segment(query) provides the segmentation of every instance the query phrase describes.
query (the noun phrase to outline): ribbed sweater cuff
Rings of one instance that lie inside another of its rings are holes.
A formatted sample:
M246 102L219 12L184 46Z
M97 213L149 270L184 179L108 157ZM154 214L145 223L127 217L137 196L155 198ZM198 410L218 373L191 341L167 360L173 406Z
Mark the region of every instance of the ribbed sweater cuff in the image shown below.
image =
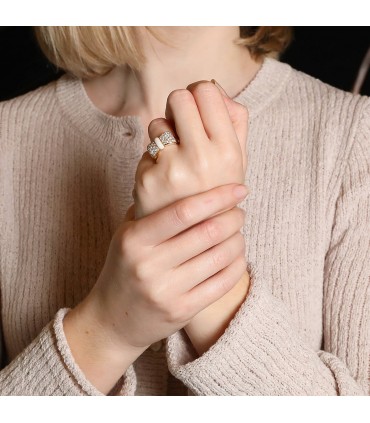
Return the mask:
M272 295L266 288L257 269L249 264L247 269L250 276L250 288L248 296L221 337L204 353L199 358L183 328L167 338L166 351L169 371L197 395L337 395L336 381L332 372L320 359L319 355L304 344L292 323L292 319L283 303ZM355 383L349 375L344 365L340 366L344 383L349 385L343 390L348 394L359 394Z
M58 350L63 360L63 362L67 370L82 390L85 395L90 395L94 396L103 394L92 385L86 378L84 374L75 361L73 357L63 330L63 319L70 309L69 308L65 308L59 310L55 317L54 324L54 332L56 337ZM136 374L132 363L108 395L124 396L129 395L134 395L136 388Z
M63 329L63 319L69 308L62 308L56 314L54 320L48 323L34 340L6 367L0 373L0 395L48 396L102 396L103 394L92 385L85 377L83 373L74 360L65 337ZM117 395L133 395L136 387L136 379L132 364L120 381L121 386L116 385Z

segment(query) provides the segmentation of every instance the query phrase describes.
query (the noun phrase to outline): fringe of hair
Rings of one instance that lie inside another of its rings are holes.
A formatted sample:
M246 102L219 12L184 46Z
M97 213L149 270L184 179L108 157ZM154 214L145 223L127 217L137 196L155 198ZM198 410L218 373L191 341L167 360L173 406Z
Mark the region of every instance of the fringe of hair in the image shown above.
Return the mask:
M33 28L37 41L48 60L57 67L71 73L80 78L89 79L106 74L116 66L127 65L133 69L140 70L145 61L140 42L138 31L147 30L156 38L167 45L172 45L151 27L117 26L41 26ZM292 32L290 27L240 27L240 36L235 42L239 45L245 45L250 51L253 58L257 59L262 56L271 55L277 57L288 45L291 40Z

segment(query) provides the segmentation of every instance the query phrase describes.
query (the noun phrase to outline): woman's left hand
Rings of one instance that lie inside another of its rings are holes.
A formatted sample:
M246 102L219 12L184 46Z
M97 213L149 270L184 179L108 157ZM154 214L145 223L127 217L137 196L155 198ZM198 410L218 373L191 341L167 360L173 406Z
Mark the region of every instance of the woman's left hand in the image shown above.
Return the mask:
M165 114L166 118L159 118L152 120L148 128L149 138L153 140L165 131L170 131L179 139L180 144L167 146L160 152L156 163L147 151L143 155L137 168L133 193L135 204L135 219L143 217L174 202L179 199L200 193L221 185L232 183L245 183L245 176L247 164L247 151L246 146L248 122L248 112L245 106L232 100L211 82L207 81L200 81L189 85L186 89L179 89L171 92L167 99Z
M160 152L156 162L147 152L144 153L136 171L133 195L135 202L135 219L139 219L181 199L229 183L245 183L247 160L247 149L246 145L248 125L248 113L246 107L234 101L212 83L208 81L200 81L189 85L186 89L173 90L168 97L165 112L166 119L160 118L152 120L148 128L149 136L151 140L166 131L171 131L180 142L176 145L167 146ZM188 325L184 328L199 354L208 349L220 336L246 296L249 285L249 276L246 271L233 288L224 296L196 315Z

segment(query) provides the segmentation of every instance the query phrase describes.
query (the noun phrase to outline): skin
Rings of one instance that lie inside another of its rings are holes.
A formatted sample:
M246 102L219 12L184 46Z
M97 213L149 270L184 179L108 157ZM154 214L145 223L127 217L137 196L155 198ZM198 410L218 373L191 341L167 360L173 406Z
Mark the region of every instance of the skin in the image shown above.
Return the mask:
M140 116L143 127L147 128L152 119L163 117L169 93L197 81L215 79L231 97L236 96L254 77L260 68L262 62L253 60L245 47L234 45L233 40L239 36L239 27L211 27L154 27L164 38L170 40L174 47L168 47L149 34L142 28L140 35L140 40L146 59L146 63L140 72L133 72L125 67L116 67L106 76L84 81L84 87L89 97L98 108L107 113L115 116L132 115ZM144 141L144 148L150 141L148 134Z
M247 295L250 278L246 271L244 238L240 232L244 219L244 212L236 206L244 197L235 198L232 188L244 182L247 163L246 145L248 113L245 107L233 101L208 80L215 77L234 97L254 76L261 65L252 60L246 48L233 45L232 41L238 34L238 27L163 27L161 31L178 44L179 50L162 45L154 39L143 35L142 39L147 60L143 70L134 76L122 68L115 68L109 75L84 82L87 93L96 106L107 113L115 115L135 114L141 117L143 124L148 123L148 136L145 143L169 129L180 139L179 145L165 147L156 162L145 152L137 168L133 195L135 202L112 238L105 264L96 284L86 298L67 314L64 320L64 331L75 360L88 379L103 393L107 394L125 371L152 343L165 338L183 327L200 355L219 338ZM218 171L221 161L223 172ZM220 62L219 57L229 58Z
M184 198L223 184L234 182L244 183L247 162L246 145L248 113L245 107L230 100L224 91L221 91L208 81L201 81L189 85L186 89L173 91L168 97L166 109L166 119L155 119L149 124L148 132L151 139L167 130L173 132L180 139L180 145L168 147L158 158L155 164L148 153L144 154L138 166L134 191L136 218L148 215L180 198ZM249 276L246 271L240 277L239 282L223 297L200 312L184 327L198 354L204 353L221 335L245 298L249 285ZM219 171L219 162L222 162L222 172ZM212 230L218 232L217 227Z

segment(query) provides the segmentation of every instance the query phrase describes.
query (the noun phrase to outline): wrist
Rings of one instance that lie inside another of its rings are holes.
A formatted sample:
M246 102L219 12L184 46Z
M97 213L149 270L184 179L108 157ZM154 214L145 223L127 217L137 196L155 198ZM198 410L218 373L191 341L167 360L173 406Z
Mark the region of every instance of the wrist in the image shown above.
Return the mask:
M114 338L113 334L108 327L103 324L99 317L100 311L96 302L93 296L88 295L84 300L66 314L63 321L63 325L65 336L73 357L75 361L88 380L98 389L105 394L109 393L118 380L126 371L129 366L144 352L146 348L139 348L128 345L124 342L120 342Z
M246 271L238 282L231 290L218 300L196 315L184 328L184 329L197 352L200 355L209 349L220 337L223 334L248 294L250 283L248 271Z
M147 347L135 347L130 345L118 337L114 327L104 318L99 301L90 293L86 298L66 314L63 323L66 331L76 338L78 335L81 346L90 351L91 355L99 359L108 359L115 363L128 361L122 359L123 354L127 357L132 357L133 361L145 351Z

